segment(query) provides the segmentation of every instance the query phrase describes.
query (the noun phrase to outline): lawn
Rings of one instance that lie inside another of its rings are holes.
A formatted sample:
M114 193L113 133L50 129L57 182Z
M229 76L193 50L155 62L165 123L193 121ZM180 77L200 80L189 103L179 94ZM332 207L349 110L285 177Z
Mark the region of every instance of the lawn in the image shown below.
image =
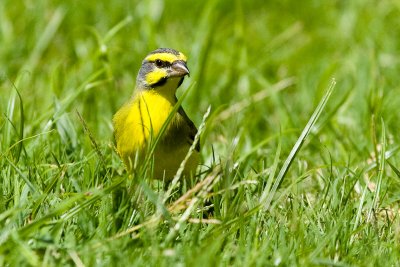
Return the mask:
M217 0L195 1L174 0L128 1L63 1L1 0L0 8L0 266L398 266L400 261L400 158L399 154L400 108L400 5L395 1L356 0L352 1L263 1ZM188 115L200 129L202 163L195 178L167 183L150 179L144 167L134 175L127 173L115 150L111 117L132 94L138 69L145 54L159 47L175 48L187 55L191 74L177 92Z

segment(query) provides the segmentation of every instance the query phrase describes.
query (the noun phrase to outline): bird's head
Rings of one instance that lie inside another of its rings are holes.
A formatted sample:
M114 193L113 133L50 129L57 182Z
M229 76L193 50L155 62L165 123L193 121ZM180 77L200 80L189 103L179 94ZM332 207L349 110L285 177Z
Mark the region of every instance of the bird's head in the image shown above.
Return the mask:
M175 92L175 91L182 83L185 75L189 75L189 70L186 64L187 58L181 52L168 48L160 48L148 54L143 61L137 77L137 88L147 90L151 89L160 90L162 89Z

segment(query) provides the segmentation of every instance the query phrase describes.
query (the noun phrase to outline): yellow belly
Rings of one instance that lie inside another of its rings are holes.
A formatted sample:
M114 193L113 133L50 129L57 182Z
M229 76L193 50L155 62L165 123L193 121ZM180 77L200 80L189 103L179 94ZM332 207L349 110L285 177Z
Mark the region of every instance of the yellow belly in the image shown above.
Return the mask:
M118 152L123 160L129 172L133 169L136 156L138 157L140 163L144 158L149 144L159 135L164 124L167 120L175 105L175 99L167 98L154 91L147 91L137 95L129 102L122 107L115 115L113 119L115 131L115 136ZM172 179L186 155L189 149L189 144L185 142L178 142L176 146L166 146L159 142L154 153L154 177L158 179L166 178L167 179ZM196 150L187 163L184 174L187 175L195 170L198 164L198 160L199 156ZM174 123L182 123L173 117L169 125L174 125ZM176 136L176 138L185 138L185 136ZM167 134L168 128L164 134Z

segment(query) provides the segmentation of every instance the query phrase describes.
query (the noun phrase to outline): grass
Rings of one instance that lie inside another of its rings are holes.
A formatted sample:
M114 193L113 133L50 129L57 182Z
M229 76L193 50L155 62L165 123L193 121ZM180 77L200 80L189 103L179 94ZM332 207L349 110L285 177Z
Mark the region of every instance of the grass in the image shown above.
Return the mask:
M397 266L400 257L399 198L400 194L399 119L399 35L399 5L394 1L309 1L299 4L295 1L266 2L209 0L205 1L113 1L101 3L93 1L4 1L0 1L0 266L114 266L168 266L173 265L196 266ZM182 105L198 126L203 123L201 138L203 164L196 179L169 185L147 179L144 168L131 180L114 149L111 119L116 110L128 99L134 87L135 77L143 57L156 47L172 47L188 55L191 74L179 90L179 96L187 92ZM209 118L202 119L209 106L211 110Z

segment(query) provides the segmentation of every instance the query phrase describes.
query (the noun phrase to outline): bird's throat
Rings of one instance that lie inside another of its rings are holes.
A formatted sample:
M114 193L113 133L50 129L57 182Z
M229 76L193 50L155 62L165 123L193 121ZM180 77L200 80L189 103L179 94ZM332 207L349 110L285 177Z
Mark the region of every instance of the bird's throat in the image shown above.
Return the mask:
M162 85L153 88L151 91L154 91L154 93L158 94L162 97L163 97L172 102L171 104L174 105L176 104L176 98L175 96L177 88L180 86L183 81L183 78L179 77L176 78L170 78L163 82Z

